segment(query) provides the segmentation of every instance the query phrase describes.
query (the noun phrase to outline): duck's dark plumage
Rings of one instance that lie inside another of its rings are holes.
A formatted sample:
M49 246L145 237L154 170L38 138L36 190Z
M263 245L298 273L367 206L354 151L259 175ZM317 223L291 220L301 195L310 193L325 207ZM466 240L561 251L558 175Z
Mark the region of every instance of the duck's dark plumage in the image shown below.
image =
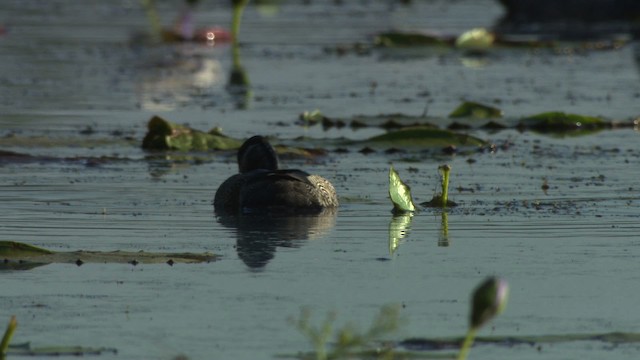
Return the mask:
M220 214L233 214L259 212L295 213L304 212L309 213L320 212L325 209L338 207L338 200L334 187L329 181L317 175L312 175L300 170L286 169L278 169L278 159L274 149L263 136L255 136L245 141L238 152L238 159L239 173L232 176L222 183L216 193L214 200L214 210Z

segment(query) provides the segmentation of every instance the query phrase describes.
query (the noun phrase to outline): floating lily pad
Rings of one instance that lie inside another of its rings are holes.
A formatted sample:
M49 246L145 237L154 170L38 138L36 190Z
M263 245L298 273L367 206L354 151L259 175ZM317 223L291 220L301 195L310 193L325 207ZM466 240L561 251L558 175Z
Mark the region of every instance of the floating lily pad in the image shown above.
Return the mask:
M402 146L441 147L452 145L459 146L484 146L488 142L470 135L457 133L452 131L422 126L405 128L370 138L365 141L377 144L385 144L397 147Z
M217 256L211 253L153 253L140 251L136 252L114 251L110 252L88 251L56 252L23 243L8 241L0 241L0 270L28 269L37 266L52 263L72 263L77 265L81 265L85 263L128 263L136 265L139 263L148 264L167 263L171 265L175 263L197 263L214 261Z
M502 117L503 113L501 109L491 106L475 102L468 101L461 104L451 113L449 115L450 118L458 118L463 117L479 119L496 118Z
M231 138L221 134L218 130L213 130L207 133L202 131L192 129L187 126L172 123L158 116L153 116L148 123L148 131L142 143L143 148L149 150L175 150L186 151L227 150L239 148L242 143L241 140Z
M569 114L562 112L546 112L522 119L518 124L518 128L531 129L543 132L558 132L574 130L597 130L612 126L611 123L600 118L573 114Z

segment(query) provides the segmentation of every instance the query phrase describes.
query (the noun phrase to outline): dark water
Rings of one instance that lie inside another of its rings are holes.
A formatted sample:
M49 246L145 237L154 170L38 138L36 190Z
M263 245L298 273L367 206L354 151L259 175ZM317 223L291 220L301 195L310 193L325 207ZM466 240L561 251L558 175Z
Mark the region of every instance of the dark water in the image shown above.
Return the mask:
M352 146L346 154L332 152L317 161L284 160L287 165L323 175L336 185L342 204L337 215L234 224L213 217L211 200L219 184L236 170L232 153L195 154L200 161L174 154L153 157L138 148L152 114L205 130L219 125L229 135L244 138L257 133L279 137L284 144L335 147L335 138L362 139L384 131L306 128L294 124L300 112L317 108L334 117L384 113L427 114L442 119L463 99L498 104L510 119L554 109L629 121L640 114L640 84L633 44L613 51L556 53L552 51L500 50L478 59L453 50L379 51L339 56L324 48L367 41L371 34L392 28L437 30L448 34L494 23L502 10L491 1L419 2L408 8L384 2L285 4L272 14L264 8L249 7L243 19L241 55L254 91L249 99L235 97L226 90L231 58L230 47L189 44L160 46L133 42L133 34L149 30L139 2L4 1L0 6L0 22L8 30L0 39L0 150L31 154L32 158L0 163L0 231L2 239L26 242L56 250L213 251L223 258L211 264L175 265L58 264L0 274L0 320L15 314L20 324L14 342L116 347L121 358L168 359L182 353L193 359L256 359L311 350L310 344L286 321L304 306L311 307L318 324L328 311L337 311L339 324L351 322L365 328L383 304L400 304L408 324L394 338L461 335L466 329L469 291L487 275L501 275L512 285L509 308L481 334L512 335L637 331L639 231L638 132L632 129L611 130L581 137L557 137L510 130L472 134L511 147L496 152L449 156L418 152L364 155ZM429 200L438 189L437 165L452 164L452 198L462 205L448 212L446 225L440 211L426 210L415 214L395 252L389 253L389 230L394 224L387 193L387 172L391 161L411 188L418 202ZM476 359L538 359L543 358L636 359L639 346L584 342L541 347L480 347L471 352ZM202 24L229 26L229 9L226 2L205 4L196 19ZM158 5L164 23L170 23L178 5L166 1ZM302 135L317 139L307 142L296 139Z

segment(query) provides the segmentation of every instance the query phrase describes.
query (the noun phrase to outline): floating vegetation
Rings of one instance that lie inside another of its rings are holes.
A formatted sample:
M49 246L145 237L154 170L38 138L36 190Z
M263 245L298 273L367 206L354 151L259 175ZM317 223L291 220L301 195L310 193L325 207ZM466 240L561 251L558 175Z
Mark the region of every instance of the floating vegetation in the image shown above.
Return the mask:
M153 116L148 123L148 131L142 142L142 148L148 150L172 150L189 151L193 150L197 151L216 150L230 150L239 148L242 143L240 139L234 139L224 135L217 128L207 132L195 130L187 126L172 123L158 116Z
M431 127L418 126L416 127L410 127L369 138L366 142L377 144L383 144L395 146L409 147L413 146L420 147L444 147L452 145L457 146L472 146L479 147L487 145L487 142L479 138L466 134L457 133L449 130L431 128Z
M473 51L484 51L489 49L512 48L535 49L546 48L563 54L574 52L617 50L630 42L629 38L615 38L596 40L587 39L582 41L557 41L534 35L528 37L514 36L489 31L483 28L473 28L458 35L444 34L438 34L421 31L399 31L383 32L375 36L373 40L373 46L388 48L401 48L436 47L455 48Z
M24 243L8 241L0 241L0 270L26 270L35 267L52 263L64 263L75 264L79 266L88 263L126 263L134 265L141 264L154 264L165 263L171 265L178 263L195 263L210 262L216 260L217 256L211 253L153 253L140 251L134 252L114 251L110 252L88 251L56 252Z
M527 117L521 120L517 126L521 129L531 129L542 132L562 132L574 130L600 130L611 126L613 125L609 122L597 117L569 114L562 112L547 112Z
M503 112L501 109L487 105L475 102L468 101L461 104L452 112L449 115L450 118L460 118L462 117L478 119L499 118L503 116Z

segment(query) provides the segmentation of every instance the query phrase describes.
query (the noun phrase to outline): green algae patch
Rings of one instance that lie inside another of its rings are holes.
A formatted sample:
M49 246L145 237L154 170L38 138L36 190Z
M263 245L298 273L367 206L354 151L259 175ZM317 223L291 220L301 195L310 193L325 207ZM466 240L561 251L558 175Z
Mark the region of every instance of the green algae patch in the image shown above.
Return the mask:
M148 150L168 150L191 151L224 150L230 150L239 148L242 143L242 140L231 138L222 134L216 129L209 132L205 132L193 129L187 126L172 123L158 116L153 116L148 123L148 131L143 140L142 148Z
M90 251L86 251L56 252L22 243L9 241L0 241L0 270L25 270L38 266L53 263L72 263L79 266L86 263L127 263L135 265L140 264L153 264L166 263L170 265L178 263L195 263L210 262L216 260L217 256L211 253L154 253L141 251L137 252L114 251L110 252Z
M470 118L479 119L500 118L503 116L503 112L501 109L491 106L475 102L468 101L461 104L454 110L449 115L450 118Z
M542 132L563 132L575 130L598 130L610 127L612 126L610 122L597 117L587 116L574 114L570 114L562 112L547 112L535 115L520 120L517 128L524 129L531 129Z
M409 146L422 147L444 147L452 145L457 146L476 146L478 147L487 145L487 142L479 138L470 135L458 133L452 131L422 126L405 128L370 138L365 142L374 144L389 145L397 147Z

